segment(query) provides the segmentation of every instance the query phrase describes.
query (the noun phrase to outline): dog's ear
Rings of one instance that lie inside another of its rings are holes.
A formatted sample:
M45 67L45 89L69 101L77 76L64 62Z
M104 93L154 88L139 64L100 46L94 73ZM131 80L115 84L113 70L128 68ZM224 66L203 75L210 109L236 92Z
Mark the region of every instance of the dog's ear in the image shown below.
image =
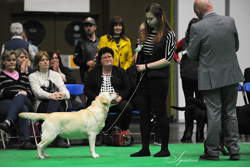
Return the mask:
M110 102L107 97L106 97L103 95L100 96L100 101L101 103L109 105L110 103Z

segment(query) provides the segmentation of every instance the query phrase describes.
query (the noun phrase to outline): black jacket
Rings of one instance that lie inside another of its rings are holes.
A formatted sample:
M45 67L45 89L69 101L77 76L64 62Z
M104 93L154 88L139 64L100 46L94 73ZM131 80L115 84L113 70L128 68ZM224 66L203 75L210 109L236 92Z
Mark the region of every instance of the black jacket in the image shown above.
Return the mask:
M97 66L89 72L88 76L85 83L84 91L88 99L87 101L87 105L88 107L91 103L95 98L95 97L99 95L103 79L102 78L102 66L98 65L100 66ZM130 94L131 84L129 78L124 69L114 66L112 68L112 72L111 83L115 90L115 92L119 94L119 96L121 96L123 100L126 99L128 99Z
M154 45L153 53L150 61L145 63L147 63L154 62L163 59L161 58L165 58L166 46L166 41L168 37L169 33L168 35L169 32L166 32L163 36L159 42ZM169 76L169 66L165 66L165 67L157 69L148 69L147 75L149 76L147 77L153 77L168 78ZM175 47L175 42L171 43L173 41L167 41L170 42L168 45L169 52L171 52L171 57L174 57ZM137 60L136 64L145 64L141 62L142 57L142 52L141 50L138 54ZM173 60L172 58L171 62Z

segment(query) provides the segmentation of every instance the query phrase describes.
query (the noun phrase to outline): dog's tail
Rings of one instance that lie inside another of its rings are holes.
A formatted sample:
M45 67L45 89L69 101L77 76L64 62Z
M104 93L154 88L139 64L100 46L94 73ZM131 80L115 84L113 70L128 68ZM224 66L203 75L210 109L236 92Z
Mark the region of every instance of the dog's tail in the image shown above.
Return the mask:
M45 120L49 115L50 114L42 113L30 113L26 112L28 113L21 113L20 112L19 117L23 118L27 118L33 120Z
M191 105L184 107L170 106L171 108L182 111L188 110L195 109L195 105Z
M189 97L191 98L187 98L186 102L189 103L194 104L200 109L204 111L208 110L207 109L206 104L204 103L205 102L197 98L195 98Z

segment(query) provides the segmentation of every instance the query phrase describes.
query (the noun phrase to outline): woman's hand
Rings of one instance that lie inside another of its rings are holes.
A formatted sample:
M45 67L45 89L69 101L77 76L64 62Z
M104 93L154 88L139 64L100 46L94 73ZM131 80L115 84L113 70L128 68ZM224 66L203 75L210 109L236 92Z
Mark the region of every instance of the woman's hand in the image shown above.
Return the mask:
M146 64L139 64L135 66L137 67L136 68L138 72L140 72L146 70Z
M55 93L51 93L49 96L49 99L58 100L59 100L59 92L53 92Z
M64 100L66 96L67 95L63 92L61 91L57 94L59 94L58 98L60 99L58 100Z
M59 66L60 65L56 62L55 61L52 65L53 72L54 71L55 71L59 73L61 73Z
M14 96L20 95L18 94L22 94L26 96L27 96L27 92L25 91L20 91Z
M59 65L56 61L55 63L53 63L52 67L53 71L54 71L58 72L61 76L64 82L68 81L67 80L65 74L62 73L60 69Z
M23 62L20 68L21 73L25 73L28 74L28 59L27 59L24 61Z
M50 94L49 99L60 100L64 100L66 96L67 95L63 92L61 91L59 92L55 92Z

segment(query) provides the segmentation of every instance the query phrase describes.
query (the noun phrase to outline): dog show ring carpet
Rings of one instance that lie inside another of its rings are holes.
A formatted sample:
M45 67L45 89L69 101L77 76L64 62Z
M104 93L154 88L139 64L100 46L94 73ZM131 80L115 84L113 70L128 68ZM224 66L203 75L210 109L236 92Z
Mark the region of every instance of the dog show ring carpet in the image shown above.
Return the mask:
M196 143L186 144L182 144L169 144L169 149L171 153L171 157L154 157L152 156L160 150L160 146L150 145L151 156L147 157L130 157L130 154L137 152L141 149L141 144L135 144L130 147L128 147L96 146L96 153L100 155L100 158L95 159L91 157L91 153L89 151L89 146L72 146L69 148L58 148L48 147L46 150L47 154L51 155L51 158L45 159L37 159L37 151L35 150L4 149L0 149L0 167L172 167L176 166L181 167L199 167L197 166L206 167L250 167L250 143L239 143L241 148L240 151L241 159L237 161L229 160L229 156L224 156L220 153L220 161L213 161L199 160L199 156L204 153L203 143Z

